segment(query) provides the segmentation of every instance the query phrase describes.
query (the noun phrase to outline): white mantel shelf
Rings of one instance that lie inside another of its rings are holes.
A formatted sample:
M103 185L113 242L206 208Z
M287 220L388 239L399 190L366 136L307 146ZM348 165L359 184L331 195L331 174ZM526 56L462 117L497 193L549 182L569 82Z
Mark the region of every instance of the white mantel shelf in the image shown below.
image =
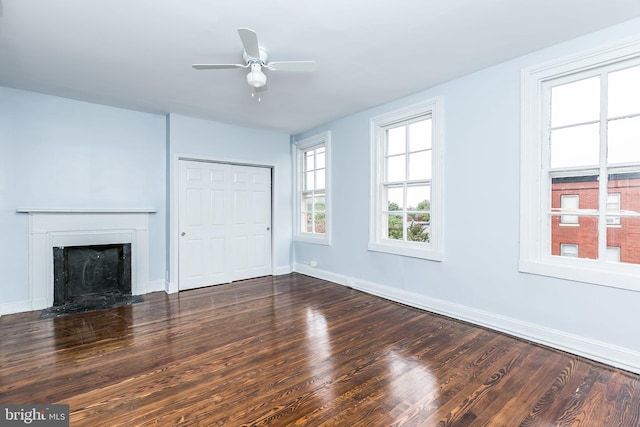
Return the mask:
M158 210L151 208L18 208L15 212L22 213L96 213L156 213Z

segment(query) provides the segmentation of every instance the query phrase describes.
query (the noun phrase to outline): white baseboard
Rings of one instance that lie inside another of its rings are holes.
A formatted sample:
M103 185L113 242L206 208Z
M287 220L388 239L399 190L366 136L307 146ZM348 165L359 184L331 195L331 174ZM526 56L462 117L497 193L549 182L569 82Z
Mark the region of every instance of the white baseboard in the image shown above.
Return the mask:
M0 304L0 315L14 314L17 313L32 311L32 307L30 301L18 301L16 302L4 303Z
M640 374L640 352L557 330L465 306L376 283L317 269L305 264L296 263L293 271L353 288L374 295L410 306L465 321L577 355Z
M282 266L276 267L275 271L273 273L274 276L284 275L289 274L293 272L293 269L291 265L285 265L287 266Z
M147 293L162 291L165 291L166 287L166 284L164 280L157 280L155 281L149 281L146 287Z
M167 294L170 294L179 292L178 284L177 282L165 281L165 285L164 290Z

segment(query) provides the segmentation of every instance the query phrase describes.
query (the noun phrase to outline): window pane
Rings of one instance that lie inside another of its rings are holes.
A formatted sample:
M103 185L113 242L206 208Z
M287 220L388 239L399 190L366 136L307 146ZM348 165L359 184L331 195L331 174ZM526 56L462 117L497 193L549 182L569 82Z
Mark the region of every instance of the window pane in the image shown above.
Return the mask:
M597 165L599 161L599 124L591 124L561 129L553 130L551 134L551 168Z
M406 127L404 126L393 128L387 130L387 150L386 154L389 155L404 153L406 152Z
M412 220L408 220L407 229L407 241L424 242L429 243L429 227L426 223L419 221Z
M431 179L432 171L431 159L432 151L423 151L421 152L413 153L409 155L409 180Z
M597 175L575 175L577 176L559 177L552 178L551 199L552 212L555 214L564 213L562 209L570 209L574 211L578 210L577 214L596 214L599 208L599 180ZM568 215L562 215L563 217Z
M404 203L404 189L401 187L391 187L387 189L387 201L386 205L388 210L391 211L403 210L405 208Z
M305 153L305 169L306 171L310 171L314 169L314 152L315 151L311 150Z
M315 233L325 233L326 229L326 220L325 213L323 212L317 212L316 214L315 212L314 226L315 230L314 228Z
M320 197L316 195L315 200L314 206L314 210L317 212L325 212L325 197L321 195Z
M409 126L409 150L414 151L430 149L432 145L432 123L431 119L426 119L421 121L413 123Z
M551 90L551 123L552 127L556 127L593 121L599 119L600 109L600 76L553 87Z
M551 220L552 227L551 250L552 255L565 256L569 256L570 246L563 247L563 245L577 245L577 257L581 258L598 259L598 216L579 216L579 227L560 227L560 215L552 215Z
M408 207L407 210L429 210L430 206L430 188L427 184L423 186L415 186L407 187L407 203Z
M640 66L630 68L610 73L608 85L609 90L608 107L608 113L609 117L613 117L640 113Z
M321 169L316 171L316 185L315 189L320 190L324 190L325 188L325 169Z
M304 213L302 214L301 223L301 231L310 233L313 232L312 215L311 213Z
M315 172L311 171L306 173L305 186L305 190L311 190L315 189Z
M325 168L325 149L323 148L319 148L316 152L316 168Z
M304 195L302 198L302 212L311 212L312 210L313 197L310 195Z
M640 264L640 241L637 230L640 230L640 218L634 217L622 217L620 220L620 227L607 227L607 247L619 247L619 262L634 264Z
M617 163L640 162L640 116L635 118L614 120L608 122L608 163Z
M386 214L384 217L387 223L387 237L390 239L399 240L403 240L403 224L402 215L390 214Z
M387 182L393 182L402 181L406 180L406 155L398 155L400 156L388 157L386 160L386 178Z

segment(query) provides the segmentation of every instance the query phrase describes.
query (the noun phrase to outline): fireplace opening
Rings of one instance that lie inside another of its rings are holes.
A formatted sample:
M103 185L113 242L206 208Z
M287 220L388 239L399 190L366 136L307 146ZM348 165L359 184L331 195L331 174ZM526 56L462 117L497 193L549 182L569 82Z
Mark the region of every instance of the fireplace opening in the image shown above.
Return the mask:
M129 304L140 301L141 297L132 295L131 262L131 243L115 244L57 247L53 248L54 297L53 306L43 312L43 317L53 317L65 314L99 309Z

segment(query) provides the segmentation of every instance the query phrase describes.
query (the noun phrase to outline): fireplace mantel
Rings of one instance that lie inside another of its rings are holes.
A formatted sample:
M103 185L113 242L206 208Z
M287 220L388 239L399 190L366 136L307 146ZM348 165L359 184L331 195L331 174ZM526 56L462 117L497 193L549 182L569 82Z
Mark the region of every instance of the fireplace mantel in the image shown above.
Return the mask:
M32 310L50 307L53 302L53 247L111 244L131 244L132 295L141 295L147 293L149 277L149 214L155 213L156 209L138 208L95 209L77 208L22 208L15 210L19 213L29 213L29 232L30 304Z
M157 209L147 208L18 208L15 212L22 213L156 213Z

